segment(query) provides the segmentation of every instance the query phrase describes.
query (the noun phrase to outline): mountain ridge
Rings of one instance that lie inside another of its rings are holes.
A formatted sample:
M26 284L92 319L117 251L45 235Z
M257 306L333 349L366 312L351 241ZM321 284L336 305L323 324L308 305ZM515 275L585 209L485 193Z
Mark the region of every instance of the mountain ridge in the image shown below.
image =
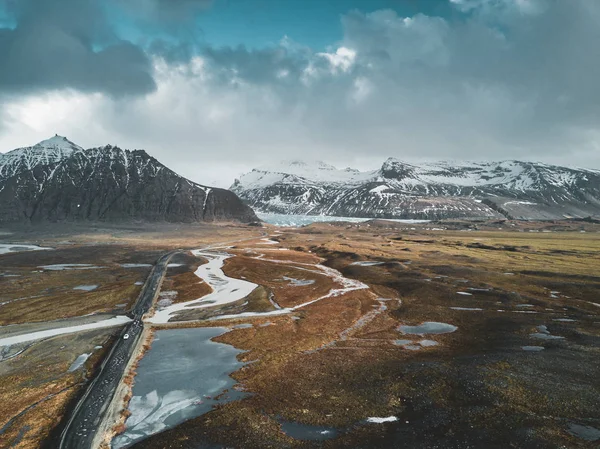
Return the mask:
M87 221L106 220L110 221L135 220L179 222L233 220L248 222L257 220L255 213L230 191L201 185L180 176L143 150L125 150L112 145L85 150L62 136L55 136L32 146L21 148L0 155L0 222L43 221Z
M333 175L329 180L324 180L320 173L313 176L306 162L300 171L292 167L287 168L280 164L277 172L255 169L234 182L231 187L246 203L263 212L384 218L429 219L454 218L483 218L554 219L600 215L600 170L579 169L541 163L512 160L495 162L430 162L419 164L409 164L395 158L388 158L377 171L339 170L332 166L329 170Z

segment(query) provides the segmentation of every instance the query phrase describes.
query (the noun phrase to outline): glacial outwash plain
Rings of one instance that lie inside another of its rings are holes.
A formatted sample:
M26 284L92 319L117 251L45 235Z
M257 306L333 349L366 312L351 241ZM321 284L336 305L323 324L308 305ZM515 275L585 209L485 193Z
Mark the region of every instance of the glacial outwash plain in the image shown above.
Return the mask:
M0 448L132 447L147 448L594 448L600 439L600 224L594 220L516 221L502 219L473 221L445 220L419 223L382 220L321 222L298 227L279 227L265 223L178 224L172 223L134 224L85 223L2 226L0 242Z

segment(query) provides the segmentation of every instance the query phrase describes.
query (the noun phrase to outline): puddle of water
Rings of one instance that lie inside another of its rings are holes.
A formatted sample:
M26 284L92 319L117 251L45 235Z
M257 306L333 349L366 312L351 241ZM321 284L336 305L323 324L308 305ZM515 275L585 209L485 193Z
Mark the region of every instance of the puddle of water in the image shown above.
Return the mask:
M126 263L119 265L123 268L143 268L152 267L152 265L151 264L141 263Z
M457 293L457 294L465 296L472 296L472 293L460 291L455 293Z
M471 311L481 311L484 309L480 308L476 308L460 307L450 307L450 309L454 310Z
M72 372L77 370L82 367L87 360L91 355L91 353L84 353L76 358L76 359L70 366L68 370L68 372Z
M579 438L583 439L587 441L596 441L600 440L600 430L590 426L586 426L572 423L569 426L569 433Z
M402 325L398 327L399 331L405 334L414 334L418 335L431 334L439 334L452 333L459 328L455 326L450 324L437 322L425 322L419 325L415 326Z
M100 286L98 285L81 285L73 288L73 290L90 291L92 291L98 288Z
M541 351L545 349L543 346L521 346L522 350L532 352L537 352Z
M227 332L226 328L192 328L188 329L158 330L151 348L141 360L138 367L129 408L131 415L127 420L125 432L114 439L112 445L113 449L123 448L154 434L206 413L216 405L243 398L246 394L232 389L236 382L228 375L245 365L237 360L236 356L243 352L229 345L214 342L209 339Z
M575 322L578 320L572 319L564 318L561 318L557 319L553 319L553 321L564 322Z
M321 441L336 438L339 432L335 428L307 425L294 422L279 420L283 432L287 435L298 440L304 440Z

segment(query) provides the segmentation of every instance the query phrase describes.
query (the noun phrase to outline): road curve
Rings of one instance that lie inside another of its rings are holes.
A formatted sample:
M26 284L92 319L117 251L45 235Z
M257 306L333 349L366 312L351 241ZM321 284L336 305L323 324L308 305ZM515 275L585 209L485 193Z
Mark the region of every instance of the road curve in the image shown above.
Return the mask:
M156 298L170 259L180 251L172 251L162 256L152 269L132 310L129 314L133 321L124 327L108 355L103 362L96 377L89 384L84 394L72 411L60 436L58 449L86 449L91 448L95 436L104 415L109 406L123 375L133 351L137 344L143 330L142 316L149 310ZM125 334L129 334L129 338L123 339Z

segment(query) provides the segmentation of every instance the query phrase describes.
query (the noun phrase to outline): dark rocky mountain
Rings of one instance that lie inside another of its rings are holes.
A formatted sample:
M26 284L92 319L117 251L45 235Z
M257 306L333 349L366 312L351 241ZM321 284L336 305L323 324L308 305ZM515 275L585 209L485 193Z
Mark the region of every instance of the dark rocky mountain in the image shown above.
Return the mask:
M284 162L245 174L230 188L257 211L284 214L299 214L406 219L426 219L465 218L469 219L498 218L532 219L541 220L600 216L600 171L570 168L538 163L514 161L454 164L446 162L411 165L390 157L378 171L362 172L351 169L339 170L324 163L308 164L300 161Z
M56 136L31 147L22 148L0 155L0 221L5 222L77 221L81 220L98 221L142 220L151 221L186 222L225 220L248 222L257 220L254 212L231 191L203 186L187 180L166 167L142 150L125 150L109 145L104 147L85 150L63 137Z

